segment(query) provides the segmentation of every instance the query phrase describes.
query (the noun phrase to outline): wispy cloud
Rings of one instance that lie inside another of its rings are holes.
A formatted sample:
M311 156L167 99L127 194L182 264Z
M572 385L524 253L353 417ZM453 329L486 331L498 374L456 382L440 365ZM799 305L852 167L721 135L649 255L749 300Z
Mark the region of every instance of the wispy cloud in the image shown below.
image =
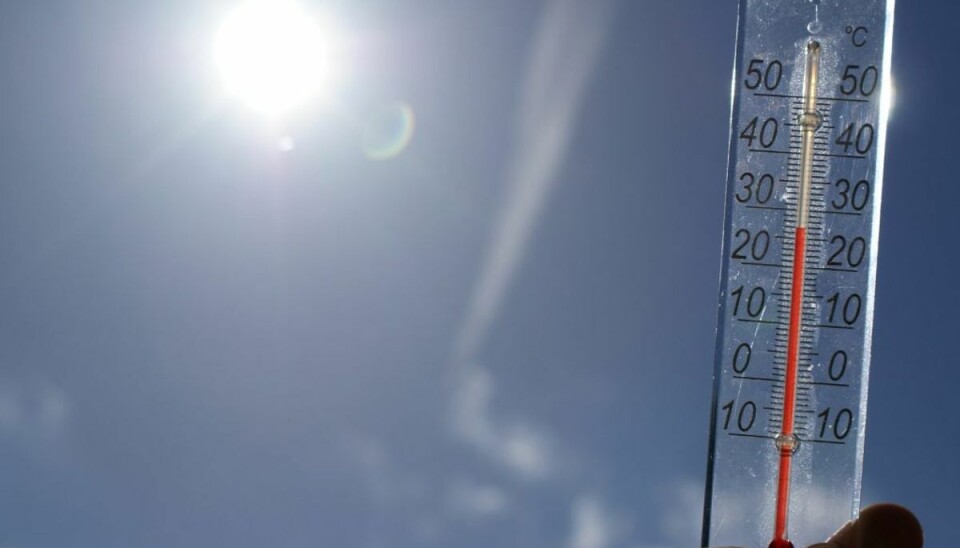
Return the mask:
M448 505L455 513L473 518L490 517L501 514L508 508L510 501L506 492L497 486L484 484L468 479L459 479L450 486L447 498Z
M386 447L377 439L364 436L357 436L347 440L344 447L347 456L357 467L367 492L373 500L382 505L412 504L425 498L425 487L420 479L397 468L391 459Z
M658 499L662 501L659 507L657 530L645 532L642 536L643 544L633 544L634 548L687 548L699 545L703 495L703 486L701 482L687 478L672 481L662 487ZM755 514L756 506L751 509Z
M520 93L520 103L516 127L517 137L515 151L506 172L506 191L503 208L495 225L486 255L455 345L455 358L458 363L467 363L475 357L491 324L498 314L506 292L516 272L547 197L563 165L583 100L608 33L613 5L607 1L573 0L555 0L548 5L535 35Z
M629 526L624 517L614 513L597 498L589 496L582 496L575 499L571 509L571 521L572 525L570 535L566 544L567 548L606 548L619 541L626 532Z
M550 436L541 428L517 418L494 417L491 412L493 381L489 372L476 364L477 355L491 324L495 321L509 286L518 268L546 199L560 172L586 92L608 32L613 4L608 1L572 0L554 0L547 7L540 21L529 55L520 93L515 152L506 170L504 203L497 220L453 350L455 392L454 396L453 425L458 436L495 461L527 478L544 477L550 468Z
M702 518L703 486L701 482L690 479L685 479L677 482L664 497L667 502L664 507L661 519L662 536L667 541L669 546L679 548L684 547L697 546L700 540L700 526Z
M65 393L60 389L47 385L35 386L18 383L2 383L0 387L0 433L21 435L33 438L43 438L52 439L62 434L70 415L70 403Z
M550 454L551 442L541 429L517 419L504 420L494 417L491 404L494 388L492 376L486 370L475 366L467 366L461 369L454 395L454 407L452 417L454 431L460 438L489 458L504 465L527 479L538 479L546 476L551 467Z

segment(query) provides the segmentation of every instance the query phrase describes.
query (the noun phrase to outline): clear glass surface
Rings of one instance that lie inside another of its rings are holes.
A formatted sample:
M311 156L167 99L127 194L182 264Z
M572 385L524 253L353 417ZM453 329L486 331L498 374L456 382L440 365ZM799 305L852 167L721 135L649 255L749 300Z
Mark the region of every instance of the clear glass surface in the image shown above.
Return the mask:
M800 172L805 63L809 44L814 40L821 46L816 106L821 123L815 133L801 318L794 433L799 440L790 473L788 536L797 548L821 541L859 509L886 121L891 89L889 72L893 0L741 0L736 53L714 388L702 546L767 547L773 537L780 455L775 442L783 423L788 334L791 315L791 295Z

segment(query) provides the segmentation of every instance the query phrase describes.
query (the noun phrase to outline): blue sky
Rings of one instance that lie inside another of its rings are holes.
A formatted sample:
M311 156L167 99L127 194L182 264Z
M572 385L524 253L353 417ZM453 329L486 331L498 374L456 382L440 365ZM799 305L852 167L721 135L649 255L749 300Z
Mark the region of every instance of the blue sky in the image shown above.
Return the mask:
M211 57L212 39L231 2L10 2L0 22L0 365L0 544L3 548L265 546L475 546L677 548L698 543L710 397L736 2L543 2L362 1L322 3L350 38L355 53L334 100L273 127L223 95ZM952 343L958 328L954 212L960 193L951 164L957 149L956 3L933 1L898 5L893 66L898 95L888 135L864 485L866 499L898 501L918 512L932 547L950 542L960 475L953 464L960 414L952 406L960 376ZM414 112L412 140L392 159L370 159L363 129L376 111L400 101Z

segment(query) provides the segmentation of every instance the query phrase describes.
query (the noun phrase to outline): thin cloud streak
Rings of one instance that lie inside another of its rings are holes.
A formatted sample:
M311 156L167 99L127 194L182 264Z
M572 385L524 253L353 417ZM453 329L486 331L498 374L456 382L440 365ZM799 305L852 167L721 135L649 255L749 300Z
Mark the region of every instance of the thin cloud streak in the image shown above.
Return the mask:
M474 287L468 310L455 343L454 360L460 366L470 363L475 357L500 309L506 293L520 263L544 204L562 167L584 97L607 36L613 6L609 1L593 2L586 0L556 0L548 6L537 30L521 89L520 106L517 124L517 145L506 174L506 191L503 209L495 226L478 281Z
M453 389L452 427L456 436L488 458L527 480L544 479L556 466L557 445L545 429L523 418L494 416L494 376L476 362L480 348L499 312L506 293L516 273L544 204L563 165L584 97L608 33L613 4L608 0L554 0L547 7L539 23L529 55L520 93L515 152L506 171L504 204L493 230L483 263L453 349Z
M563 164L583 99L607 35L612 11L612 3L584 0L555 0L547 6L537 29L521 87L515 152L505 174L506 191L500 216L494 227L490 243L453 349L454 383L451 425L456 436L483 455L527 480L545 478L555 466L556 445L544 428L516 417L496 417L493 412L494 384L492 374L476 363L478 352L501 307L504 297L517 270L541 210Z

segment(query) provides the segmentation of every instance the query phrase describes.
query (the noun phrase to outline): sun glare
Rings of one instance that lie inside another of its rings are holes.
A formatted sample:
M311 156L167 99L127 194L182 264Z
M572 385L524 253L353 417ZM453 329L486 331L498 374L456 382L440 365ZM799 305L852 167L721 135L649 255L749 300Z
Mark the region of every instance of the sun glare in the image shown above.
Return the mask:
M216 61L224 84L227 90L249 106L271 117L279 116L329 91L338 70L334 62L336 41L333 30L292 1L280 0L254 0L242 4L226 18L217 36L215 47Z

